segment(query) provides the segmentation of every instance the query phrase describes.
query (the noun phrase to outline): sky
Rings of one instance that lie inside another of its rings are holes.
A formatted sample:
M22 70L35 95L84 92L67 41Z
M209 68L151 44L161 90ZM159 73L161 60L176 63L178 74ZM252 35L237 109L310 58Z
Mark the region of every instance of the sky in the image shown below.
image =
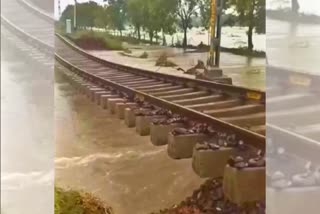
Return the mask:
M60 0L61 10L61 14L67 6L67 5L74 4L74 0ZM58 5L58 0L55 0L55 11L54 16L57 20L59 18ZM103 0L90 0L96 2L100 4L103 4ZM89 0L77 0L78 3L87 2L89 2Z
M301 12L315 14L320 15L320 0L299 0L300 5L301 9L300 7ZM284 5L280 2L284 2L288 0L266 0L266 4L267 8L277 8L282 5ZM74 0L60 0L61 8L61 12L65 9L67 5L72 4L74 4ZM57 20L59 16L58 9L58 0L55 0L55 17ZM103 4L103 0L91 0L101 4ZM76 0L79 2L88 2L88 0ZM288 5L289 4L284 4L286 5Z

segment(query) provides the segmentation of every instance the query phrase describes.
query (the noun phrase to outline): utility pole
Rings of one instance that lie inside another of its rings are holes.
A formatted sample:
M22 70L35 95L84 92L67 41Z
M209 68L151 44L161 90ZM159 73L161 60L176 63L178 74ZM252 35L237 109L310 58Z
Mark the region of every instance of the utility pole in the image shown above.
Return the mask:
M221 31L221 17L223 5L223 0L211 0L211 8L210 29L210 44L209 57L207 61L207 65L208 69L207 68L206 76L209 78L213 77L222 76L222 71L219 67L220 63L220 53Z
M291 8L293 12L293 13L298 14L300 7L298 0L291 0Z
M59 0L58 3L58 12L60 18L61 15L61 1Z
M76 10L77 4L77 0L73 0L75 1L74 10L74 30L77 30L77 14Z
M215 44L216 20L216 0L211 0L211 10L210 27L210 49L209 53L208 66L213 67L214 67L215 63Z

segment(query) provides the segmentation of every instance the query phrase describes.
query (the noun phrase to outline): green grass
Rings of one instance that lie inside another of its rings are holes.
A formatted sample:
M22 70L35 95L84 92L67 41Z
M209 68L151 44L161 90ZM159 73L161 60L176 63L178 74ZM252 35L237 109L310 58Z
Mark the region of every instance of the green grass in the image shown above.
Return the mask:
M111 208L106 206L102 201L95 197L91 194L72 190L64 190L61 188L55 187L55 214L113 214L113 212Z

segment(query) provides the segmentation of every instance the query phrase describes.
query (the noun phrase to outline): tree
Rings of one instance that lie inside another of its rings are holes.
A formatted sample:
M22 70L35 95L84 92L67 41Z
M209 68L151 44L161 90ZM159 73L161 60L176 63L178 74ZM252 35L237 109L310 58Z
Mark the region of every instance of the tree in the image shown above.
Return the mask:
M210 28L211 8L211 1L213 0L201 0L200 2L200 6L201 22L203 28L208 29ZM234 26L237 20L237 16L233 14L230 13L226 14L222 13L220 22L221 26ZM225 0L223 2L222 0L223 6L223 12L227 9L231 7L230 2L231 1ZM215 0L217 1L219 0Z
M78 26L87 27L92 27L95 25L96 13L97 11L101 10L101 6L100 6L95 2L89 1L91 2L82 3L78 3L77 6L77 24ZM65 23L66 19L71 19L73 23L74 15L74 5L68 5L61 15L60 20L61 22Z
M111 22L113 28L118 30L119 31L121 36L122 36L122 32L125 28L125 24L127 16L127 7L126 0L103 0L108 3L107 9L106 9L108 14L109 14Z
M179 19L180 25L184 32L183 46L185 50L187 46L187 30L191 28L192 28L192 17L194 16L198 16L198 11L200 4L200 0L178 0L177 15Z
M138 38L140 41L141 37L141 29L144 24L144 10L143 12L144 2L146 0L128 0L127 5L128 18L134 27L138 35Z
M291 0L291 5L292 11L296 14L298 14L300 7L298 0Z
M205 27L205 29L209 29L209 25L211 14L211 1L213 0L204 0L200 1L200 6L201 22L203 27Z
M171 35L176 32L176 13L178 6L178 0L153 0L154 8L158 8L155 11L156 24L158 25L158 29L162 30L163 45L167 44L166 43L165 37L165 33L167 33Z
M150 41L152 44L154 36L158 41L158 32L162 31L163 44L166 44L164 33L168 33L172 35L176 29L175 25L176 21L176 13L178 4L178 0L141 0L144 2L142 7L143 19L143 27L149 34Z
M106 10L107 9L103 7L99 7L95 12L95 16L94 23L95 27L104 28L106 28L110 23L110 19Z
M239 18L239 23L243 26L247 26L248 28L247 34L248 38L248 49L252 51L254 46L253 43L253 32L255 29L257 33L265 33L265 0L230 0L231 6L232 4L235 8L235 12L236 11Z

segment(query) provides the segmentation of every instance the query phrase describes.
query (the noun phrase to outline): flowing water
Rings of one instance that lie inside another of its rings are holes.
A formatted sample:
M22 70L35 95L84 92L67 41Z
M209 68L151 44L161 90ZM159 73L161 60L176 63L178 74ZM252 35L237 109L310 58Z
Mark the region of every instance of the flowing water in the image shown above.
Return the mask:
M34 214L53 213L53 180L54 175L53 164L54 146L52 133L53 127L53 91L52 82L40 74L47 71L46 69L33 63L22 57L21 53L8 44L1 33L1 212L12 214L21 214L19 213Z
M291 23L269 19L267 19L267 55L269 64L299 71L320 75L319 67L318 52L320 45L320 25L310 24L298 24L294 29L292 23Z
M56 154L55 162L56 168L56 183L60 186L89 191L100 197L115 209L116 214L140 214L149 213L173 205L192 193L193 189L197 188L202 182L193 172L191 166L191 160L173 160L168 157L165 147L156 147L151 144L150 137L142 137L137 135L134 129L127 128L123 122L91 102L85 97L77 93L58 73L55 86Z

